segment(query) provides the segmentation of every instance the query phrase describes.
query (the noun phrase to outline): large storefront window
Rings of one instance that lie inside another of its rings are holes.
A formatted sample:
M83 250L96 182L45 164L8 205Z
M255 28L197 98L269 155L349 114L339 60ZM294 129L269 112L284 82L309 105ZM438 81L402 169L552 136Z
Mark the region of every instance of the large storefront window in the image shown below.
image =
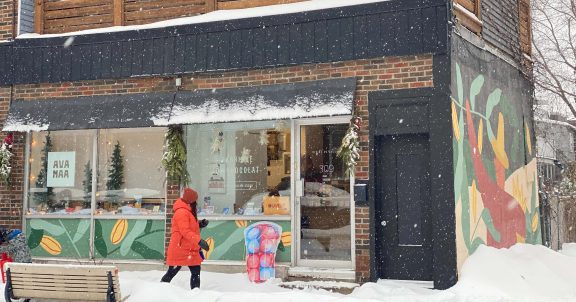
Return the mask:
M28 214L45 214L49 213L60 214L81 214L89 215L91 207L91 166L92 160L94 131L75 131L42 132L32 133L29 166Z
M96 214L148 215L160 214L165 212L164 193L164 184L165 174L161 162L163 151L164 129L150 128L152 129L112 129L99 131L98 158L98 177L96 199Z
M26 204L27 212L25 226L29 246L34 257L54 257L80 259L164 260L165 217L165 173L161 163L165 128L140 128L136 129L122 129L38 132L30 134L27 198Z
M188 168L191 175L191 186L199 192L199 211L201 215L290 215L291 202L290 189L291 162L290 151L291 142L290 123L286 121L263 121L257 122L191 125L186 127L188 152Z

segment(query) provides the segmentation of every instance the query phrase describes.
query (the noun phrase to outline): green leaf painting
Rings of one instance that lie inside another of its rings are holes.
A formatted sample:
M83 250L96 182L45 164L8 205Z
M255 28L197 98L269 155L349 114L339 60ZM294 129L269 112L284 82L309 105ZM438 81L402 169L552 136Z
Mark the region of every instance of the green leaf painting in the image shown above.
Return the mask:
M123 240L120 248L120 252L122 256L126 256L131 249L132 248L132 244L137 237L143 234L146 227L147 221L143 220L137 220L134 224L134 225L128 234Z
M82 220L81 220L77 228L76 233L75 233L72 241L75 243L82 239L90 227L90 221L86 219Z
M28 245L31 250L33 250L37 247L38 247L44 234L44 231L40 229L31 229L31 230L28 235Z
M96 219L95 224L95 239L94 245L96 249L96 250L100 255L101 257L106 258L108 255L108 250L103 234L101 221Z
M52 236L59 236L63 234L66 230L66 229L59 225L54 224L43 219L32 219L30 222L30 227L34 229L40 230L40 229L44 230L49 234Z

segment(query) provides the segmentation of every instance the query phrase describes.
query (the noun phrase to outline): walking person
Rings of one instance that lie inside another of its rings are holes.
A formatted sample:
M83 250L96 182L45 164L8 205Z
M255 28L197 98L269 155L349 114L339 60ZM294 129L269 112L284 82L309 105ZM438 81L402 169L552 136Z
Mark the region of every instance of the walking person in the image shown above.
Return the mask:
M160 282L170 282L173 278L180 270L182 266L188 266L191 273L190 285L191 289L200 288L200 276L201 264L203 257L202 249L208 252L209 246L206 241L201 238L200 232L200 228L204 227L209 223L205 218L198 223L197 214L197 202L198 196L197 192L190 188L185 188L182 197L176 200L173 206L174 212L171 227L171 235L168 248L166 264L169 266L168 270L162 278Z

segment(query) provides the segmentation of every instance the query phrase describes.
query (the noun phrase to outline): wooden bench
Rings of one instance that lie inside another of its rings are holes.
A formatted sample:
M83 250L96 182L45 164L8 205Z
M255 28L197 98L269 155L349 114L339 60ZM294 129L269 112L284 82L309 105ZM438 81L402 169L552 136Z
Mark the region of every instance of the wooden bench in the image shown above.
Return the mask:
M5 298L6 302L12 302L12 299L45 299L91 301L121 302L121 298L119 284L118 269L114 266L75 265L34 264L28 263L6 263L6 275Z

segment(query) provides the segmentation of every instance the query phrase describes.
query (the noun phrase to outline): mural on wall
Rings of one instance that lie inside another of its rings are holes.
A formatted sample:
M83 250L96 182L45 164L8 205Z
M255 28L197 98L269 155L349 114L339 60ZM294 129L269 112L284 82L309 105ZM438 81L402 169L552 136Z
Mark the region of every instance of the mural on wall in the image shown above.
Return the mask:
M246 261L246 249L244 237L244 233L245 229L260 221L238 220L227 220L225 221L211 221L207 227L202 229L202 236L207 241L210 246L210 250L205 256L207 260L225 260ZM290 262L291 258L291 221L275 221L276 224L280 225L283 231L281 235L278 250L276 254L276 262Z
M490 55L472 50L472 45L456 48L458 60L453 63L452 79L453 95L451 101L453 129L454 169L454 182L456 209L458 264L460 268L464 260L482 244L499 248L508 247L516 243L541 243L537 189L537 172L536 161L531 139L530 86L524 82L520 73L505 63Z
M94 252L96 258L116 259L157 260L164 260L164 244L165 224L164 220L97 219L95 223ZM90 219L28 219L27 224L27 229L28 244L31 249L32 255L36 257L56 257L82 259L90 259Z
M32 256L37 257L51 257L74 258L78 259L85 258L89 258L90 219L26 219L26 233Z

